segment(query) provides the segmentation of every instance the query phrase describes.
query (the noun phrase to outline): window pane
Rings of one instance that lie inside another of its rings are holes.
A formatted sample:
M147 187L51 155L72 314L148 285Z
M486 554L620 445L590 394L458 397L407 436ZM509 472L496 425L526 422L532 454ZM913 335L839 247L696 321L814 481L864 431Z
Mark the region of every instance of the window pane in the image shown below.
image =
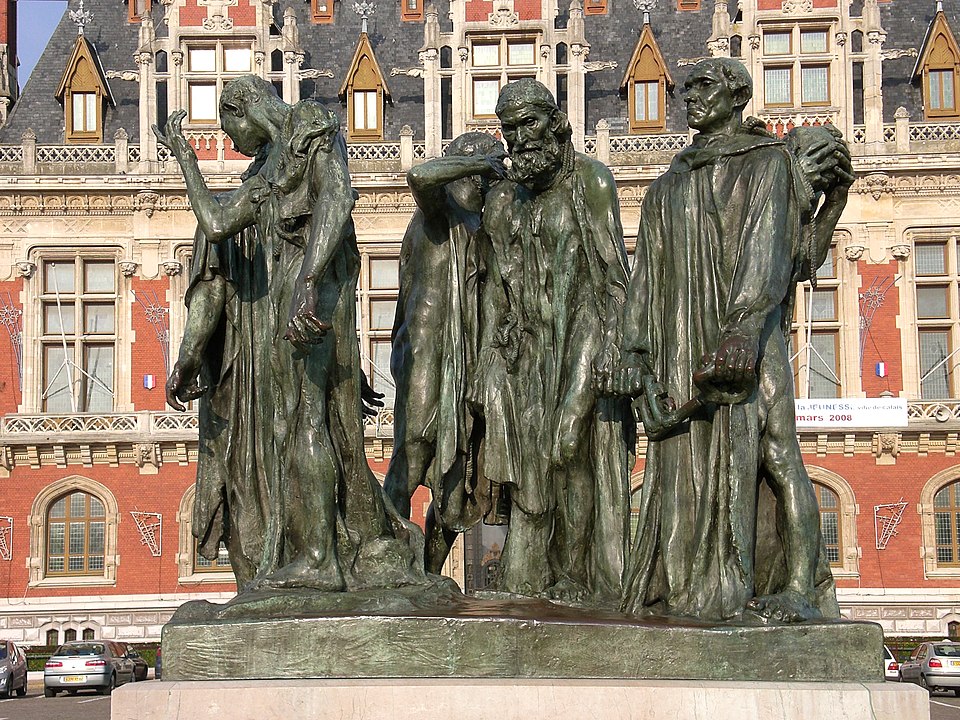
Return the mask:
M508 64L513 65L531 65L535 63L535 55L533 43L510 43L508 46Z
M53 413L64 412L70 412L72 408L71 399L71 391L68 378L76 375L76 368L66 368L64 351L62 345L49 345L44 347L44 380L43 403L44 411ZM73 346L68 344L66 348L72 362L73 356Z
M914 248L915 268L916 275L931 276L942 275L946 274L946 245L942 243L917 243Z
M369 379L373 388L379 392L384 393L387 405L392 405L395 395L395 390L390 372L391 341L372 341L371 346L371 359L373 366L373 371Z
M75 289L74 266L72 262L66 261L52 261L44 263L44 292L54 294L73 294Z
M85 115L83 128L85 131L94 132L97 130L97 117L96 94L92 93L84 93L85 109Z
M811 316L811 320L816 321L829 321L836 320L837 316L836 309L836 290L828 289L817 289L812 291Z
M354 91L353 96L354 105L353 110L354 130L360 130L367 129L366 122L367 117L366 106L366 93L363 91Z
M955 108L954 97L954 74L952 70L933 70L929 71L930 107L936 110L951 110Z
M114 293L115 289L115 275L114 264L111 262L86 262L84 265L84 283L85 291L89 293Z
M114 367L113 346L87 346L85 354L85 380L84 411L89 412L110 412L113 408L113 383Z
M764 55L782 55L790 53L791 37L791 32L770 32L764 34Z
M791 102L791 77L792 73L790 68L767 68L764 72L765 103L769 105L789 105Z
M84 93L74 92L72 95L72 112L71 123L74 131L85 130L85 125L84 116L85 104Z
M99 517L105 517L105 511L104 506L100 500L93 496L89 496L89 516L94 518Z
M917 312L919 318L943 318L948 317L948 288L945 286L918 286L916 290L917 298Z
M52 507L50 513L50 517L59 518L65 517L66 511L66 498L60 498Z
M86 501L87 495L83 493L78 492L73 494L69 497L70 517L81 517L86 515L86 509L87 505Z
M831 509L838 508L839 504L837 496L832 490L823 486L815 486L818 491L819 499L819 506L823 509Z
M802 31L800 35L800 53L823 53L827 52L827 33L824 29L814 31Z
M635 106L634 110L636 122L653 122L659 120L659 104L658 99L659 82L635 82Z
M920 330L919 335L919 345L921 385L921 398L926 399L941 399L950 397L949 368L949 362L943 362L949 354L949 340L947 331L937 330Z
M366 116L366 129L371 130L375 130L379 128L377 100L378 94L376 91L367 91L362 94L365 96Z
M189 70L193 72L216 72L216 52L215 48L192 48L188 50L189 64Z
M65 546L65 523L61 522L50 522L48 529L48 547L51 555L63 555Z
M499 65L499 44L475 44L473 47L473 65L477 67L491 67Z
M239 48L224 48L224 70L227 72L238 72L243 73L250 72L251 68L251 52L250 48L244 47Z
M212 84L190 84L189 89L190 119L196 121L216 121L217 117L217 109L216 86Z
M91 522L89 525L89 545L88 552L97 555L102 555L104 551L105 523L101 522Z
M44 303L44 325L43 332L46 334L54 334L58 335L62 333L69 335L73 334L75 330L75 325L74 306L72 302L68 304Z
M953 540L951 518L952 513L946 512L937 512L935 515L935 534L937 549L937 559L938 563L954 563Z
M836 278L836 272L834 252L834 248L830 247L827 253L824 261L817 270L816 274L817 278L824 279Z
M113 304L91 304L89 303L84 305L84 332L91 334L112 334L115 329L115 313Z
M807 104L814 103L829 103L829 92L828 67L818 66L820 67L801 67L801 94L802 102Z
M399 286L399 261L395 258L370 258L370 267L371 289L397 289Z
M659 82L650 82L646 91L647 103L647 120L653 122L659 120Z
M499 93L499 79L474 79L474 116L494 116Z
M371 300L370 305L370 330L388 330L392 329L395 317L397 301L392 299L384 299L380 300Z
M82 555L84 551L86 523L82 522L71 522L69 528L69 554L74 555Z
M839 397L838 373L836 349L836 335L832 333L814 333L811 337L811 346L809 376L809 398L832 398Z

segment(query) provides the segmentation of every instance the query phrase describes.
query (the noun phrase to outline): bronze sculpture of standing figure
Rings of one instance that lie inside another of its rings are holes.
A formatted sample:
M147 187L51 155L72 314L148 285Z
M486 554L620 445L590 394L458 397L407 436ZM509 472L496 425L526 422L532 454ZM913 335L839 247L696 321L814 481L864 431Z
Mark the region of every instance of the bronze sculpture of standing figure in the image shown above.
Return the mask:
M483 431L482 422L467 402L478 352L484 260L488 244L482 236L481 212L490 183L504 175L502 143L485 132L468 132L453 140L443 156L415 166L406 177L418 207L403 238L400 260L400 288L392 337L391 371L396 383L394 450L383 486L400 514L409 519L411 495L421 484L431 488L433 499L427 516L425 560L427 572L439 573L457 534L473 526L491 510L490 483L482 478L479 464Z
M240 152L256 158L236 191L216 197L206 187L193 150L182 133L183 111L172 114L159 138L179 161L199 227L191 301L184 346L166 387L171 404L202 395L195 532L205 555L225 541L241 591L259 588L308 588L325 591L401 585L422 580L422 535L394 513L367 464L363 446L360 364L355 315L359 257L351 214L354 200L338 118L315 101L285 105L267 81L248 75L226 84L219 100L222 126Z
M797 148L798 161L785 142L742 122L742 112L752 93L752 81L739 61L714 57L696 64L685 83L688 122L698 132L692 144L675 158L668 172L652 184L644 200L624 328L624 368L619 377L620 390L635 396L650 440L641 495L638 534L626 579L624 608L631 613L652 612L714 620L737 619L749 611L768 619L790 622L838 615L834 586L822 548L816 499L803 463L796 435L792 368L784 337L795 285L820 264L846 198L849 163L837 143ZM833 177L825 186L811 188L809 178ZM819 215L813 207L824 189L828 195Z
M488 285L503 295L499 308L483 328L476 393L486 421L484 473L510 491L510 522L502 557L502 590L575 602L616 602L620 594L628 515L628 485L634 431L627 402L598 396L591 381L595 368L607 373L615 363L627 282L627 266L615 181L603 164L574 151L570 124L547 88L535 80L523 79L504 86L496 108L510 156L508 179L488 193L482 219L491 244Z

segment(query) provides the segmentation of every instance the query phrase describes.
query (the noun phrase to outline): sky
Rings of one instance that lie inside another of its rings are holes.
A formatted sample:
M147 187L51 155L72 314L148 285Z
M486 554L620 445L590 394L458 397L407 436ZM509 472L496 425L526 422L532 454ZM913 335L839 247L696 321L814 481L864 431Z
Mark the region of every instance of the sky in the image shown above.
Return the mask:
M19 85L22 89L37 62L48 40L63 14L67 4L65 0L18 0L18 53L20 64L18 73Z

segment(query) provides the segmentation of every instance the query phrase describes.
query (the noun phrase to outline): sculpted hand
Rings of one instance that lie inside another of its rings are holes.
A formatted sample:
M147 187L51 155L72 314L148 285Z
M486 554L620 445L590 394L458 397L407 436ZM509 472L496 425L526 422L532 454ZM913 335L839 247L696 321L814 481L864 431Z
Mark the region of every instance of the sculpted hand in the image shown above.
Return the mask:
M751 385L755 377L758 354L758 341L739 334L731 334L722 341L719 348L715 354L715 366L714 377L727 383L745 388Z
M167 403L177 411L184 411L185 407L182 403L194 400L202 396L209 389L199 383L200 359L189 356L182 356L175 365L166 383L165 390Z
M365 416L376 416L384 405L383 399L385 395L374 390L370 384L365 372L361 371L361 388L360 392L362 404L362 414Z
M310 345L319 343L327 332L331 329L332 325L320 319L317 310L318 301L316 288L312 280L304 280L295 296L291 309L285 338L296 345Z
M651 375L644 375L641 381L643 392L634 403L634 408L639 411L639 418L643 424L645 433L652 439L657 440L665 436L676 424L672 414L675 409L675 403L666 395L666 388Z
M187 113L183 110L179 110L170 114L162 132L156 124L151 127L157 138L159 143L169 149L178 160L194 153L193 149L183 134L182 123Z
M489 154L485 158L489 166L489 170L485 175L491 179L502 179L507 177L507 169L504 162L507 157L506 150L500 147L499 151Z

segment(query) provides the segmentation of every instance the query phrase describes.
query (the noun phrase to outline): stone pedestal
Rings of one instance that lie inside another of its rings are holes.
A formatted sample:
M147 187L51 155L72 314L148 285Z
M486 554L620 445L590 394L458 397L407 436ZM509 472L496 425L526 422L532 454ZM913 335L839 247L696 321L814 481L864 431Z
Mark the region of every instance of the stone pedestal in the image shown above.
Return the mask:
M287 594L258 597L233 605L186 604L163 629L164 680L181 681L340 678L494 678L513 679L588 678L664 680L882 682L882 628L872 623L837 621L774 626L758 624L723 625L652 617L638 619L611 612L585 611L530 599L485 600L460 596L416 608L411 601L389 613L368 611L363 594ZM381 609L382 598L374 596L369 603ZM352 606L327 607L331 601Z
M835 683L630 680L454 680L450 679L396 680L323 680L151 682L123 686L113 694L111 720L294 720L301 717L311 720L583 720L590 717L606 720L849 720L929 720L928 694L916 686L893 683ZM260 661L269 663L273 653L265 648Z

